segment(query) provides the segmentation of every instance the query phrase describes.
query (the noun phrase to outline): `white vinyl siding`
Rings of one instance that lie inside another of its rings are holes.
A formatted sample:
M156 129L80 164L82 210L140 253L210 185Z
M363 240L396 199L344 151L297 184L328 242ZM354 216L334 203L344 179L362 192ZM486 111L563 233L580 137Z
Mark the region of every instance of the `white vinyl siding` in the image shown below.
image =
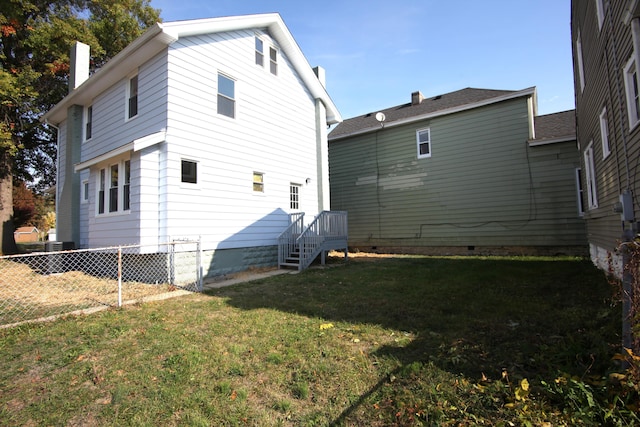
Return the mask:
M156 181L159 239L202 236L205 247L217 249L275 245L277 237L289 223L290 182L303 182L310 177L312 184L304 186L305 198L300 200L298 207L310 217L318 212L318 171L316 120L316 101L311 97L282 51L278 50L278 79L254 62L256 31L248 30L181 38L169 47L168 75L172 82L168 92L169 112L166 127L172 131L167 137L166 152L159 152L160 177ZM235 120L217 113L217 78L219 73L235 78ZM181 185L181 159L198 159L198 186ZM253 191L253 172L265 173L265 193ZM267 33L259 33L265 48L278 45Z

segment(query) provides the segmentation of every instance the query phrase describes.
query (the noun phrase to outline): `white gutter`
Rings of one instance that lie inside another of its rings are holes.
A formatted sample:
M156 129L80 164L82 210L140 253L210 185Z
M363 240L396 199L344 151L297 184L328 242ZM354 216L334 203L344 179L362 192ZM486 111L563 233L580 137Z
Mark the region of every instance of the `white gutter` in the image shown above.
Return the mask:
M410 117L389 122L385 122L384 127L386 129L391 127L395 127L437 117L465 111L480 107L513 99L525 96L535 96L536 90L535 86L523 90L484 100L473 103L463 105ZM333 138L329 134L329 140L334 141L379 130L381 126L377 123L373 126L350 133L337 136Z

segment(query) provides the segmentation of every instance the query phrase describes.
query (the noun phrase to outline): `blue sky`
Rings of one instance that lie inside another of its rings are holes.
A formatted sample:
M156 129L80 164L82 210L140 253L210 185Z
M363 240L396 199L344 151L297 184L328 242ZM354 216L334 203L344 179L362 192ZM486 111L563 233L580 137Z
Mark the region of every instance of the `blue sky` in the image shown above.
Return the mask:
M322 1L292 0L151 0L151 6L162 10L161 17L165 21L272 12L279 12L311 65L325 67L328 91L344 118L348 118L409 102L411 92L420 90L427 98L468 87L508 90L518 90L537 86L539 115L574 109L574 102L570 26L570 0L386 0L326 0Z

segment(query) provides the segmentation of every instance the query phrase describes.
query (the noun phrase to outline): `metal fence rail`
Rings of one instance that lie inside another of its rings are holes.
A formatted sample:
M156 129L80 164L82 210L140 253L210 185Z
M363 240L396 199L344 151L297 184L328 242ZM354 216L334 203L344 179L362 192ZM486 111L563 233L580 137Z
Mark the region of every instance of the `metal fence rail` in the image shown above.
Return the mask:
M0 326L8 325L100 307L119 307L130 301L141 301L145 298L178 290L202 291L202 252L200 241L176 241L153 246L135 245L83 250L46 252L0 257Z

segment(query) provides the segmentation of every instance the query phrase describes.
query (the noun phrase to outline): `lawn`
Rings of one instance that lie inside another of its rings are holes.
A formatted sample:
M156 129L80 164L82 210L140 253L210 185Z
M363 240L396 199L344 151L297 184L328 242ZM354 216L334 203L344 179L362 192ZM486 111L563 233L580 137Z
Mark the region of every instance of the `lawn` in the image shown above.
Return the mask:
M338 261L297 274L278 276L188 296L0 331L0 425L235 425L268 426L507 425L630 425L640 420L632 413L637 397L610 380L610 372L619 368L612 359L620 346L620 306L611 299L615 289L588 261L575 259L399 257Z

